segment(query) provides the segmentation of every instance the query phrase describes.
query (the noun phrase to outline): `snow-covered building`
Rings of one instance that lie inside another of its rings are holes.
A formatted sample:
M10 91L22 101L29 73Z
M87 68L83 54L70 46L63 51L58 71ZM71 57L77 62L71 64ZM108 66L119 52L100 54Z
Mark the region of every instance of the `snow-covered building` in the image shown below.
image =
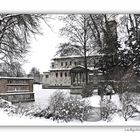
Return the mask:
M44 72L43 75L43 88L72 88L72 86L82 86L84 85L86 81L84 63L84 57L78 56L66 56L64 57L60 57L54 58L51 64L51 68L48 72ZM92 56L88 56L87 58L88 74L89 78L89 82L92 81L97 82L97 76L96 78L97 73L99 74L97 69L95 68L95 64L97 60L98 62L99 55L94 55Z

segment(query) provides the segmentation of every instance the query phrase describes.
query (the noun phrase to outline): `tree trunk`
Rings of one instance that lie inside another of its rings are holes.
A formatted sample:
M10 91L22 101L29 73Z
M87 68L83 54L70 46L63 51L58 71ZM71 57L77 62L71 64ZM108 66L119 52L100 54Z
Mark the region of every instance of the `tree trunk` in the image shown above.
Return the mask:
M87 25L86 20L84 16L84 47L83 45L84 53L84 61L85 71L86 83L87 86L88 82L88 74L87 61L87 38L86 40L87 32L86 26L87 27L86 23Z
M84 46L84 62L85 72L86 84L87 86L88 82L88 74L87 61L86 50L86 46Z
M112 96L111 94L111 92L110 95L109 94L110 97L110 101Z

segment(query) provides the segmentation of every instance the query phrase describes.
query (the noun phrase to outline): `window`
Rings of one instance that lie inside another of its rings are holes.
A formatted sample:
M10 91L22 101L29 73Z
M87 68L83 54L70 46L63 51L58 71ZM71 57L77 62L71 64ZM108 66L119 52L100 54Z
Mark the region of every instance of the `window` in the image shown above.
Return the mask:
M65 66L67 66L67 62L65 62Z
M52 68L54 68L54 63L52 61Z
M94 65L96 64L96 60L93 61Z
M10 80L8 80L8 83L12 83L12 81Z
M58 73L56 73L56 77L58 77Z
M65 72L65 77L67 77L67 72Z
M82 82L85 82L84 76L82 79Z
M46 78L50 77L48 76L50 75L45 75Z
M62 71L60 74L60 77L64 76L63 75Z
M76 64L78 63L74 62L75 65L78 65Z
M72 62L70 60L70 65L72 65Z
M61 62L61 66L63 66L63 62Z

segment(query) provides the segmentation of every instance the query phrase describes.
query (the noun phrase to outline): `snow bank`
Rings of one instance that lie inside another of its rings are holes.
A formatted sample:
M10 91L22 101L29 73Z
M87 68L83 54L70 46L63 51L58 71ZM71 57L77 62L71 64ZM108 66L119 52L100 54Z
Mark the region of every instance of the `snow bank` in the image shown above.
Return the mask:
M48 125L57 124L57 122L54 122L50 120L38 118L31 118L26 116L22 116L22 117L17 115L11 116L9 115L1 109L0 110L0 126L41 126Z
M115 94L111 96L111 97L111 101L116 105L119 110L122 106L120 99L118 94ZM103 97L105 98L103 99L110 99L110 96L109 95L107 95Z
M100 107L100 99L101 99L99 95L94 95L91 97L85 98L86 101L89 101L90 105L94 107Z
M0 126L140 126L140 121L132 120L124 121L124 119L118 116L115 117L112 121L108 122L104 121L90 122L82 122L75 120L71 122L65 123L67 122L60 122L58 123L57 121L53 121L48 119L38 118L32 118L25 116L20 117L20 116L17 115L13 116L8 116L5 112L4 113L2 109L0 109Z
M0 107L8 107L12 106L12 103L1 98L0 99Z
M84 99L90 102L91 106L96 107L100 107L100 105L101 97L98 95L94 95L92 96ZM112 94L111 100L119 109L121 107L121 103L119 97L119 95L117 94L113 95ZM106 95L107 96L102 97L105 99L109 99L110 97Z

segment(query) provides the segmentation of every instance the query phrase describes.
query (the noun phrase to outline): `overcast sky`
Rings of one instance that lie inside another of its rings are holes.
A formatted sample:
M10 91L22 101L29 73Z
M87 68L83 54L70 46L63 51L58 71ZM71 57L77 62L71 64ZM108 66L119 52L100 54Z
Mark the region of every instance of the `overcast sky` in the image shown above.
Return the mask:
M44 23L41 24L41 30L43 33L43 35L37 35L35 39L34 37L31 42L31 47L30 52L26 58L29 61L23 65L23 67L26 72L26 73L30 73L29 72L33 66L37 67L40 71L41 73L46 71L50 69L51 60L54 56L57 50L58 44L62 42L64 42L64 40L59 34L59 29L63 26L61 21L60 21L56 18L53 20L49 20L49 24L52 28L52 30ZM52 15L55 16L57 15Z

